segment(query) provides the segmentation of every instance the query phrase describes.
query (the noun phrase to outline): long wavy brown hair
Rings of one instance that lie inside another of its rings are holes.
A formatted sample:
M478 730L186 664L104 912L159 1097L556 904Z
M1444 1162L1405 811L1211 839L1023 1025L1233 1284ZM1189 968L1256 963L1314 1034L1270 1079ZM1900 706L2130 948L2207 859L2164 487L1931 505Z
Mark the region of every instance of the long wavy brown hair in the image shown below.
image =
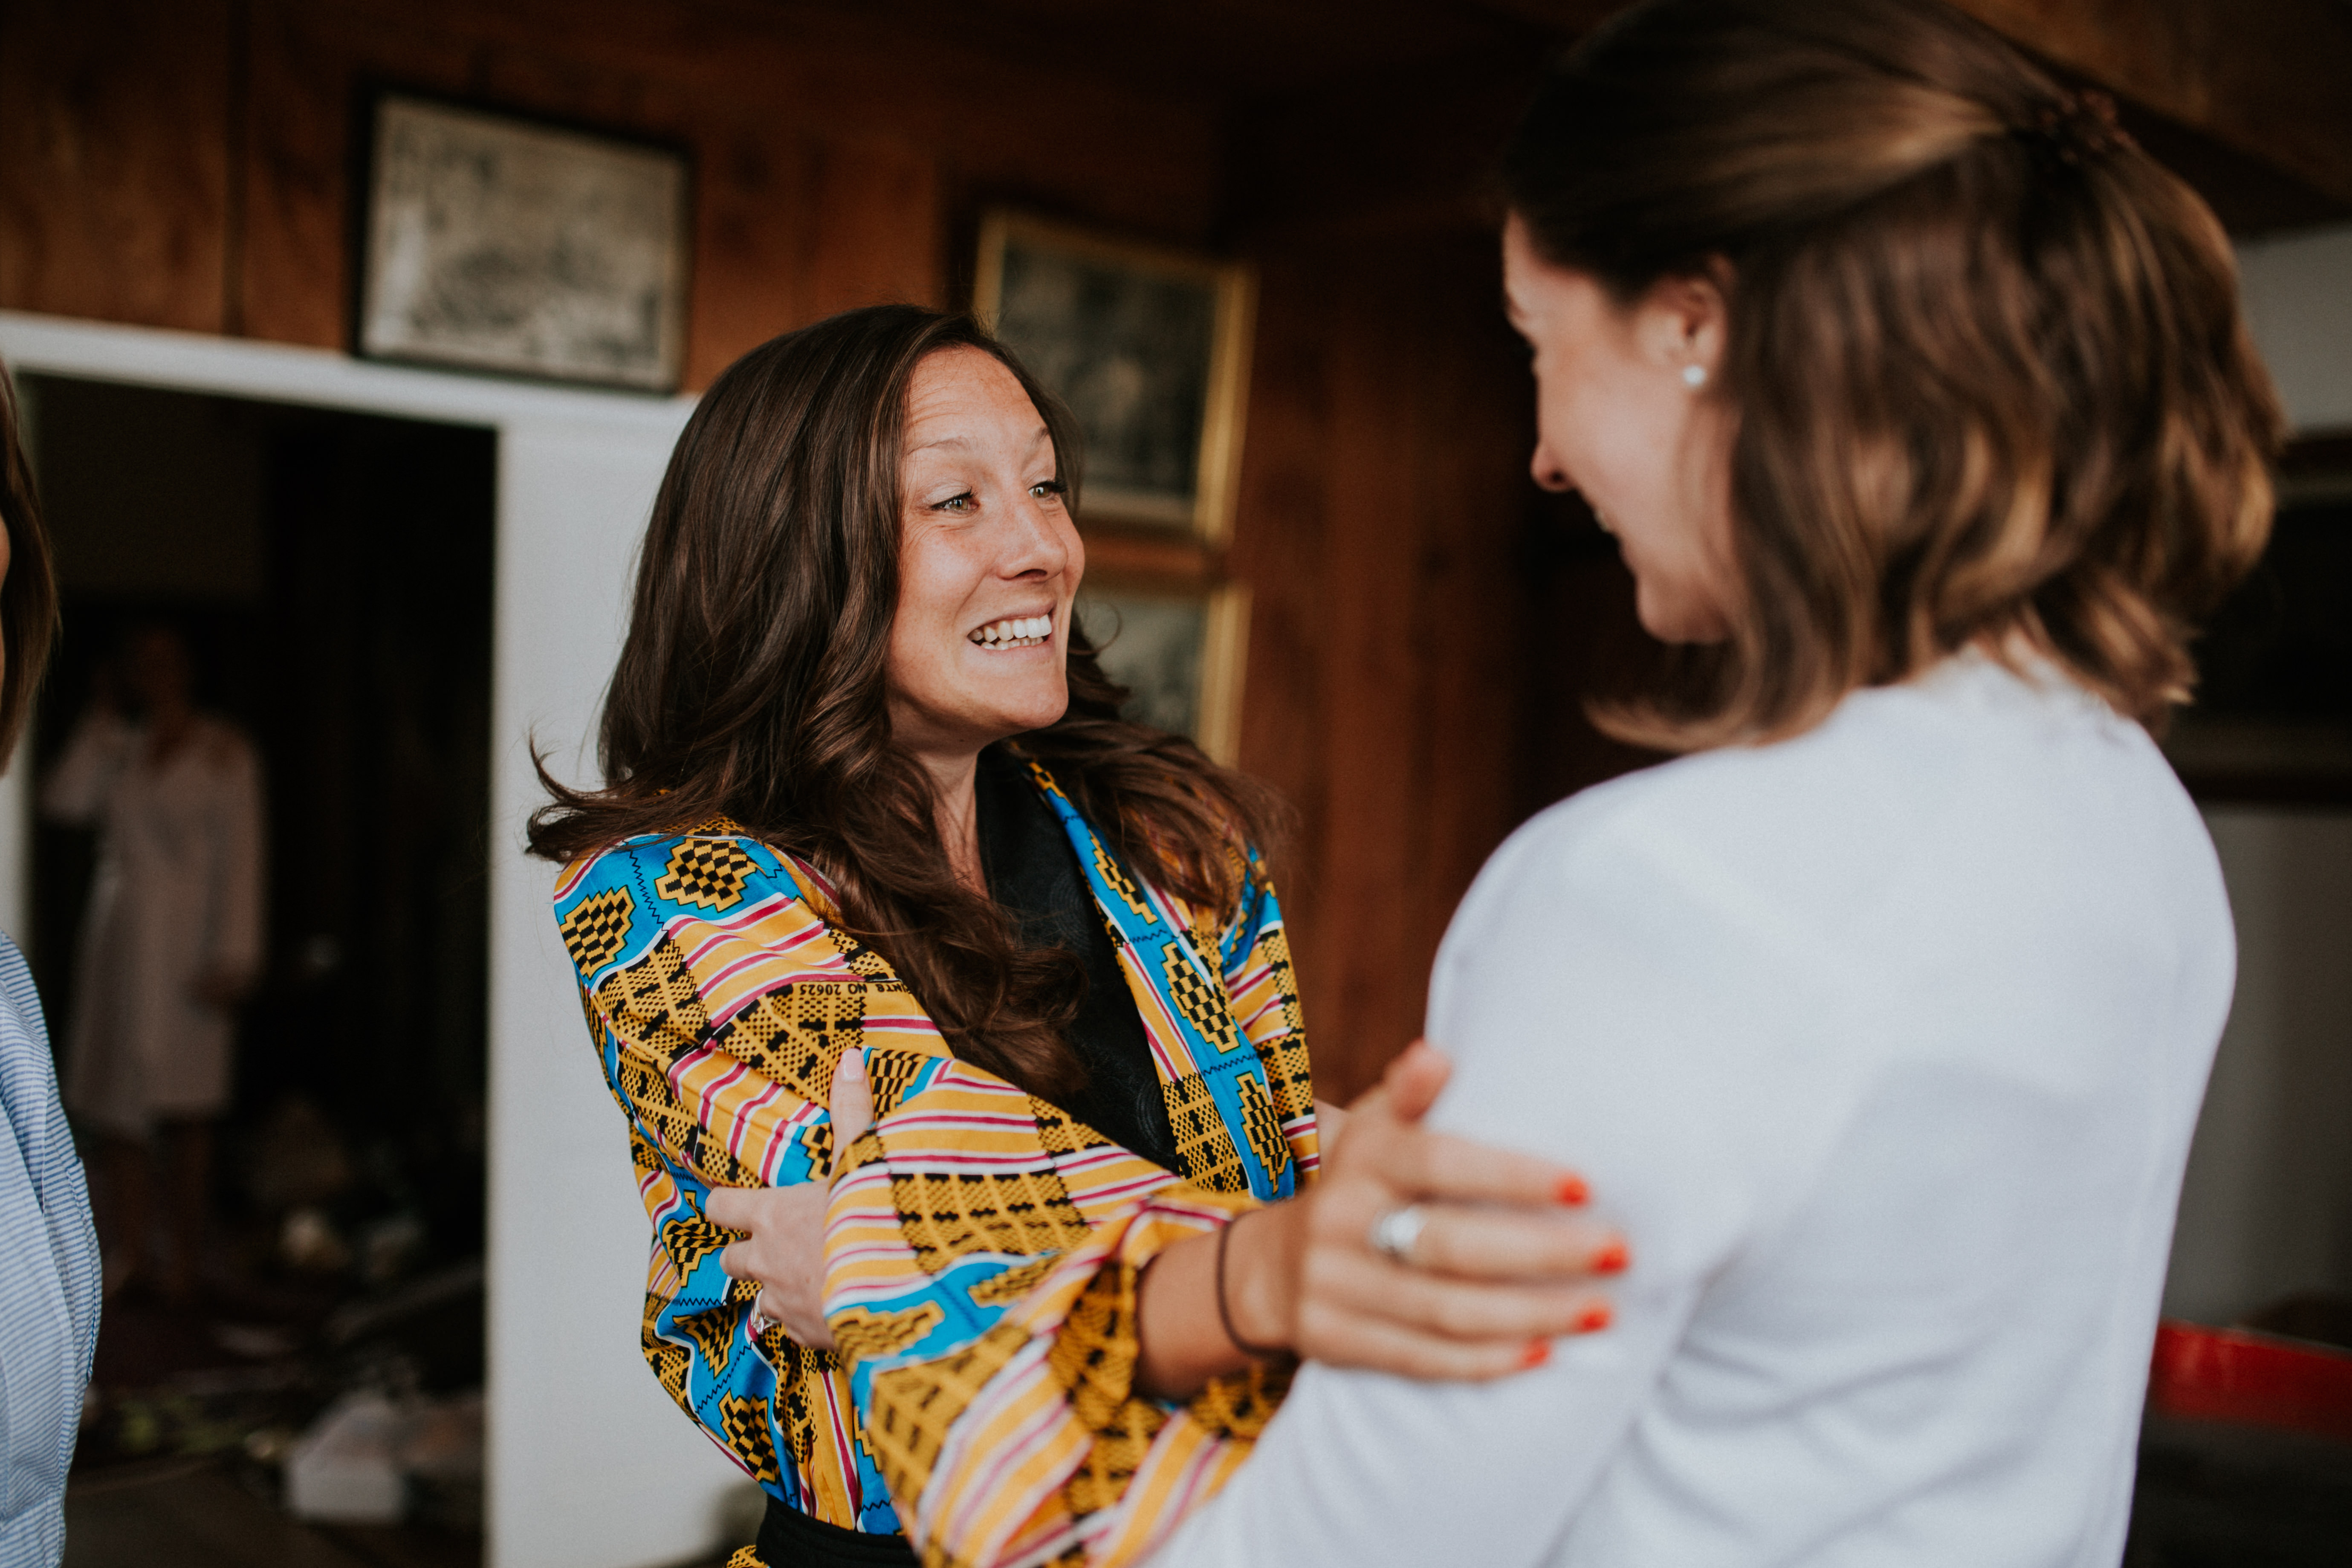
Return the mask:
M2036 649L2134 717L2155 722L2191 690L2193 630L2263 549L2273 507L2268 465L2283 437L2279 408L2241 319L2229 244L2206 205L2119 131L2105 100L2067 89L1982 26L1935 0L1650 0L1612 18L1565 58L1538 96L1504 162L1505 198L1547 260L1594 276L1624 302L1667 277L1727 277L1727 349L1711 390L1737 414L1730 477L1740 606L1728 644L1695 652L1658 701L1595 714L1619 735L1673 749L1769 739L1808 727L1853 687L1899 681L1965 646Z
M5 527L9 553L5 582L0 582L0 650L5 668L0 674L0 765L5 765L23 731L54 644L58 626L58 604L49 548L29 466L19 441L14 386L5 365L0 365L0 526Z
M898 304L849 311L771 341L737 360L709 388L682 434L656 498L639 561L629 630L608 691L599 738L603 788L572 789L540 768L551 800L530 823L530 849L562 863L639 835L671 833L724 816L763 841L812 863L828 881L843 929L888 959L961 1056L1045 1098L1062 1098L1085 1085L1085 1068L1065 1036L1084 981L1077 958L1023 949L1000 908L955 877L940 836L929 775L891 740L886 661L899 587L901 450L908 389L919 363L940 351L976 348L1003 363L1027 392L1051 433L1059 477L1076 505L1081 457L1075 425L1063 406L970 317ZM1102 674L1093 644L1074 623L1066 656L1070 706L1060 720L1013 742L1050 768L1062 789L1128 867L1183 900L1226 909L1242 892L1244 844L1270 847L1285 816L1267 786L1210 762L1191 742L1120 719L1125 691Z

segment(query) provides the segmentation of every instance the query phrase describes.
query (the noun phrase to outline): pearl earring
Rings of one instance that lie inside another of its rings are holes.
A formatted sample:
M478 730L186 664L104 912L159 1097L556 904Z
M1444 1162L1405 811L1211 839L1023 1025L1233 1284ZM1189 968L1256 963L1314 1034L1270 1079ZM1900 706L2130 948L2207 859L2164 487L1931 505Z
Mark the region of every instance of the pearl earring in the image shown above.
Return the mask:
M1682 379L1688 387L1696 390L1705 385L1707 379L1707 371L1701 365L1693 363L1685 366L1681 373Z

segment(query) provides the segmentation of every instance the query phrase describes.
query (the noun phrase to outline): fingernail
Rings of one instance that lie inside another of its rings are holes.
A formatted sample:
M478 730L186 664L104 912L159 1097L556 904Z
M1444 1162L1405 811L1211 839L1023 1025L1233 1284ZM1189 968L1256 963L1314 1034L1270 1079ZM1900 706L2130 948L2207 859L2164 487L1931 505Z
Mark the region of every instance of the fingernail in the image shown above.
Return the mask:
M1622 1240L1609 1242L1595 1254L1590 1266L1591 1271L1595 1274L1611 1275L1623 1272L1630 1264L1630 1251Z
M1597 1331L1607 1327L1612 1320L1612 1310L1607 1304L1598 1304L1586 1310L1576 1321L1575 1331L1585 1333Z
M1549 1341L1538 1340L1529 1342L1523 1352L1519 1363L1522 1370L1532 1369L1545 1364L1549 1360L1550 1351Z
M1573 1173L1562 1178L1558 1185L1556 1196L1561 1205L1573 1206L1585 1205L1589 1198L1589 1189L1582 1178Z
M843 1068L854 1074L862 1076L865 1070L862 1047L845 1053L842 1060Z

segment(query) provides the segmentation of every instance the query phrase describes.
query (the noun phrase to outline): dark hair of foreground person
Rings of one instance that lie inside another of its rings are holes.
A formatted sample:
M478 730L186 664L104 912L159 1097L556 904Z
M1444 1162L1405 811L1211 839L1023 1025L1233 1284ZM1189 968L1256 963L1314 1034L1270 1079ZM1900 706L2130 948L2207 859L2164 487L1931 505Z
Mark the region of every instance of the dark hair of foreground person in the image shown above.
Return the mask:
M5 578L0 581L0 652L5 654L5 675L0 675L0 762L11 755L27 718L54 643L58 621L57 595L49 549L28 465L17 437L15 391L5 367L0 365L0 430L5 430L5 449L0 449L0 522L5 525L8 554Z

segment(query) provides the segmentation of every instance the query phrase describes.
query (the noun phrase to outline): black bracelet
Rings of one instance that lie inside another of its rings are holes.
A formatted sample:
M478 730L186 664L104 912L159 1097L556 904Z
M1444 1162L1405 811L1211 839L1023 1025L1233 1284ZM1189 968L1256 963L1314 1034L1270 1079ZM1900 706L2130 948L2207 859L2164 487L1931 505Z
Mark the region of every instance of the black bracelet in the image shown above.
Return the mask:
M1223 1331L1233 1344L1246 1354L1260 1360L1279 1360L1288 1355L1288 1352L1280 1348L1257 1345L1244 1338L1235 1328L1227 1301L1226 1279L1227 1242L1242 1216L1236 1216L1221 1229L1217 1246L1215 1291L1218 1310Z

